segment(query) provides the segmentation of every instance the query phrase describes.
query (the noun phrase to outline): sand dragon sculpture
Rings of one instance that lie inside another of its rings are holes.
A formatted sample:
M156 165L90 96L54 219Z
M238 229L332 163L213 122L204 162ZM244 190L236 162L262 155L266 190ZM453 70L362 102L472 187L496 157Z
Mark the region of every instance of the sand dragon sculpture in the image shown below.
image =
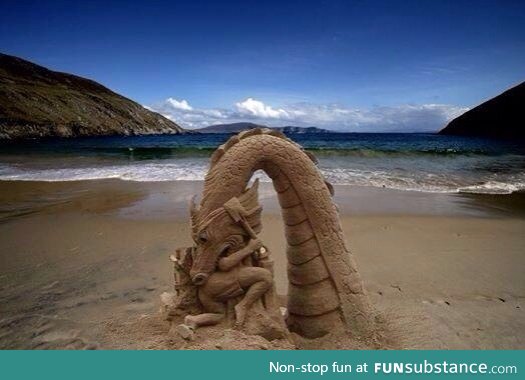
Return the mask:
M201 326L218 324L226 321L236 328L245 329L270 339L284 336L290 331L307 338L319 337L333 331L348 331L358 336L369 329L371 315L370 307L352 256L346 247L336 206L332 201L333 187L325 181L317 167L315 158L281 133L270 129L252 129L232 137L213 153L199 208L192 202L191 219L193 247L179 249L172 257L175 267L175 279L177 300L169 315L185 315L184 322L178 326L179 333L186 338ZM262 169L272 180L281 208L287 244L288 278L287 313L281 313L273 283L273 262L269 251L257 236L262 229L261 216L262 209L258 200L258 180L247 189L252 174Z

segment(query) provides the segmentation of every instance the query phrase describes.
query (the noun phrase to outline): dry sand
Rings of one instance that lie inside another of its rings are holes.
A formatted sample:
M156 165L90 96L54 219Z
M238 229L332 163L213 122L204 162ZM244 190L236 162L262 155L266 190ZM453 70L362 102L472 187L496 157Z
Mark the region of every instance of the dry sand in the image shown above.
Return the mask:
M188 182L138 183L114 180L64 183L0 182L0 348L104 348L108 349L221 348L293 348L285 342L268 342L231 331L209 328L197 333L196 342L187 343L168 333L169 326L158 313L160 293L171 290L172 270L168 257L175 247L191 244L185 203L192 193L200 193L201 184ZM336 197L349 247L355 256L371 300L383 322L385 340L374 348L467 349L525 349L525 275L525 222L522 196L462 196L400 192L377 189L338 187ZM263 239L273 253L276 263L276 281L279 294L286 294L286 266L282 225L273 193L267 185L261 192L265 209ZM347 342L327 337L323 342L302 342L299 346L305 348L370 348L364 342Z

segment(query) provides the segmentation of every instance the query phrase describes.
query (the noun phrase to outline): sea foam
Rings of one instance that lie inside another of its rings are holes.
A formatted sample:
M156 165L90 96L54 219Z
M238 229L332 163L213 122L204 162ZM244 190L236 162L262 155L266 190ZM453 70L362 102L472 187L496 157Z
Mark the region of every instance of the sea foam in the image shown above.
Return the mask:
M441 174L420 172L416 173L379 170L363 170L347 168L328 168L321 166L321 171L325 178L334 185L367 186L408 191L414 191L434 193L469 193L492 194L508 194L525 190L525 173L512 175L496 174L474 178L464 178L446 173ZM0 164L0 180L9 181L46 181L51 182L114 179L143 182L184 181L203 181L207 171L206 163L184 164L161 162L139 162L132 164L97 166L87 167L43 168L25 168L17 166ZM257 172L255 176L264 182L270 182L270 178L261 172Z

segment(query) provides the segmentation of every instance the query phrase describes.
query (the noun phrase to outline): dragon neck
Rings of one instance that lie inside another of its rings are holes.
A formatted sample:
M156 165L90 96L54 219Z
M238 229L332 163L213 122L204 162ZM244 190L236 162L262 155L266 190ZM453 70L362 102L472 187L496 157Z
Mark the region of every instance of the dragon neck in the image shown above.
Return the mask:
M206 177L200 211L201 215L206 215L220 207L231 198L239 195L246 187L254 172L261 169L270 177L277 192L282 206L288 207L287 189L294 189L299 197L302 203L308 203L309 195L313 195L320 191L316 198L322 197L323 203L313 202L309 207L313 211L325 207L328 203L332 207L332 202L325 182L310 156L297 144L278 133L266 134L262 130L260 134L236 135L219 147L213 157L210 169ZM315 184L320 188L313 188L312 178L317 180Z

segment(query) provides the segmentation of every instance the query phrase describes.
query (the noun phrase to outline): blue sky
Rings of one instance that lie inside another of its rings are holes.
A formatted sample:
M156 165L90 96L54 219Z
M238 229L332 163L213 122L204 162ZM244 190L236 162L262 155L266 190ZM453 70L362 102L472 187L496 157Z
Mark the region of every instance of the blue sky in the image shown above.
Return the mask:
M68 72L94 79L112 89L168 116L186 127L197 127L220 122L247 120L273 125L313 125L349 131L432 131L441 128L447 120L525 79L525 2L521 1L239 1L102 1L48 1L0 0L0 51L22 57L56 70Z

